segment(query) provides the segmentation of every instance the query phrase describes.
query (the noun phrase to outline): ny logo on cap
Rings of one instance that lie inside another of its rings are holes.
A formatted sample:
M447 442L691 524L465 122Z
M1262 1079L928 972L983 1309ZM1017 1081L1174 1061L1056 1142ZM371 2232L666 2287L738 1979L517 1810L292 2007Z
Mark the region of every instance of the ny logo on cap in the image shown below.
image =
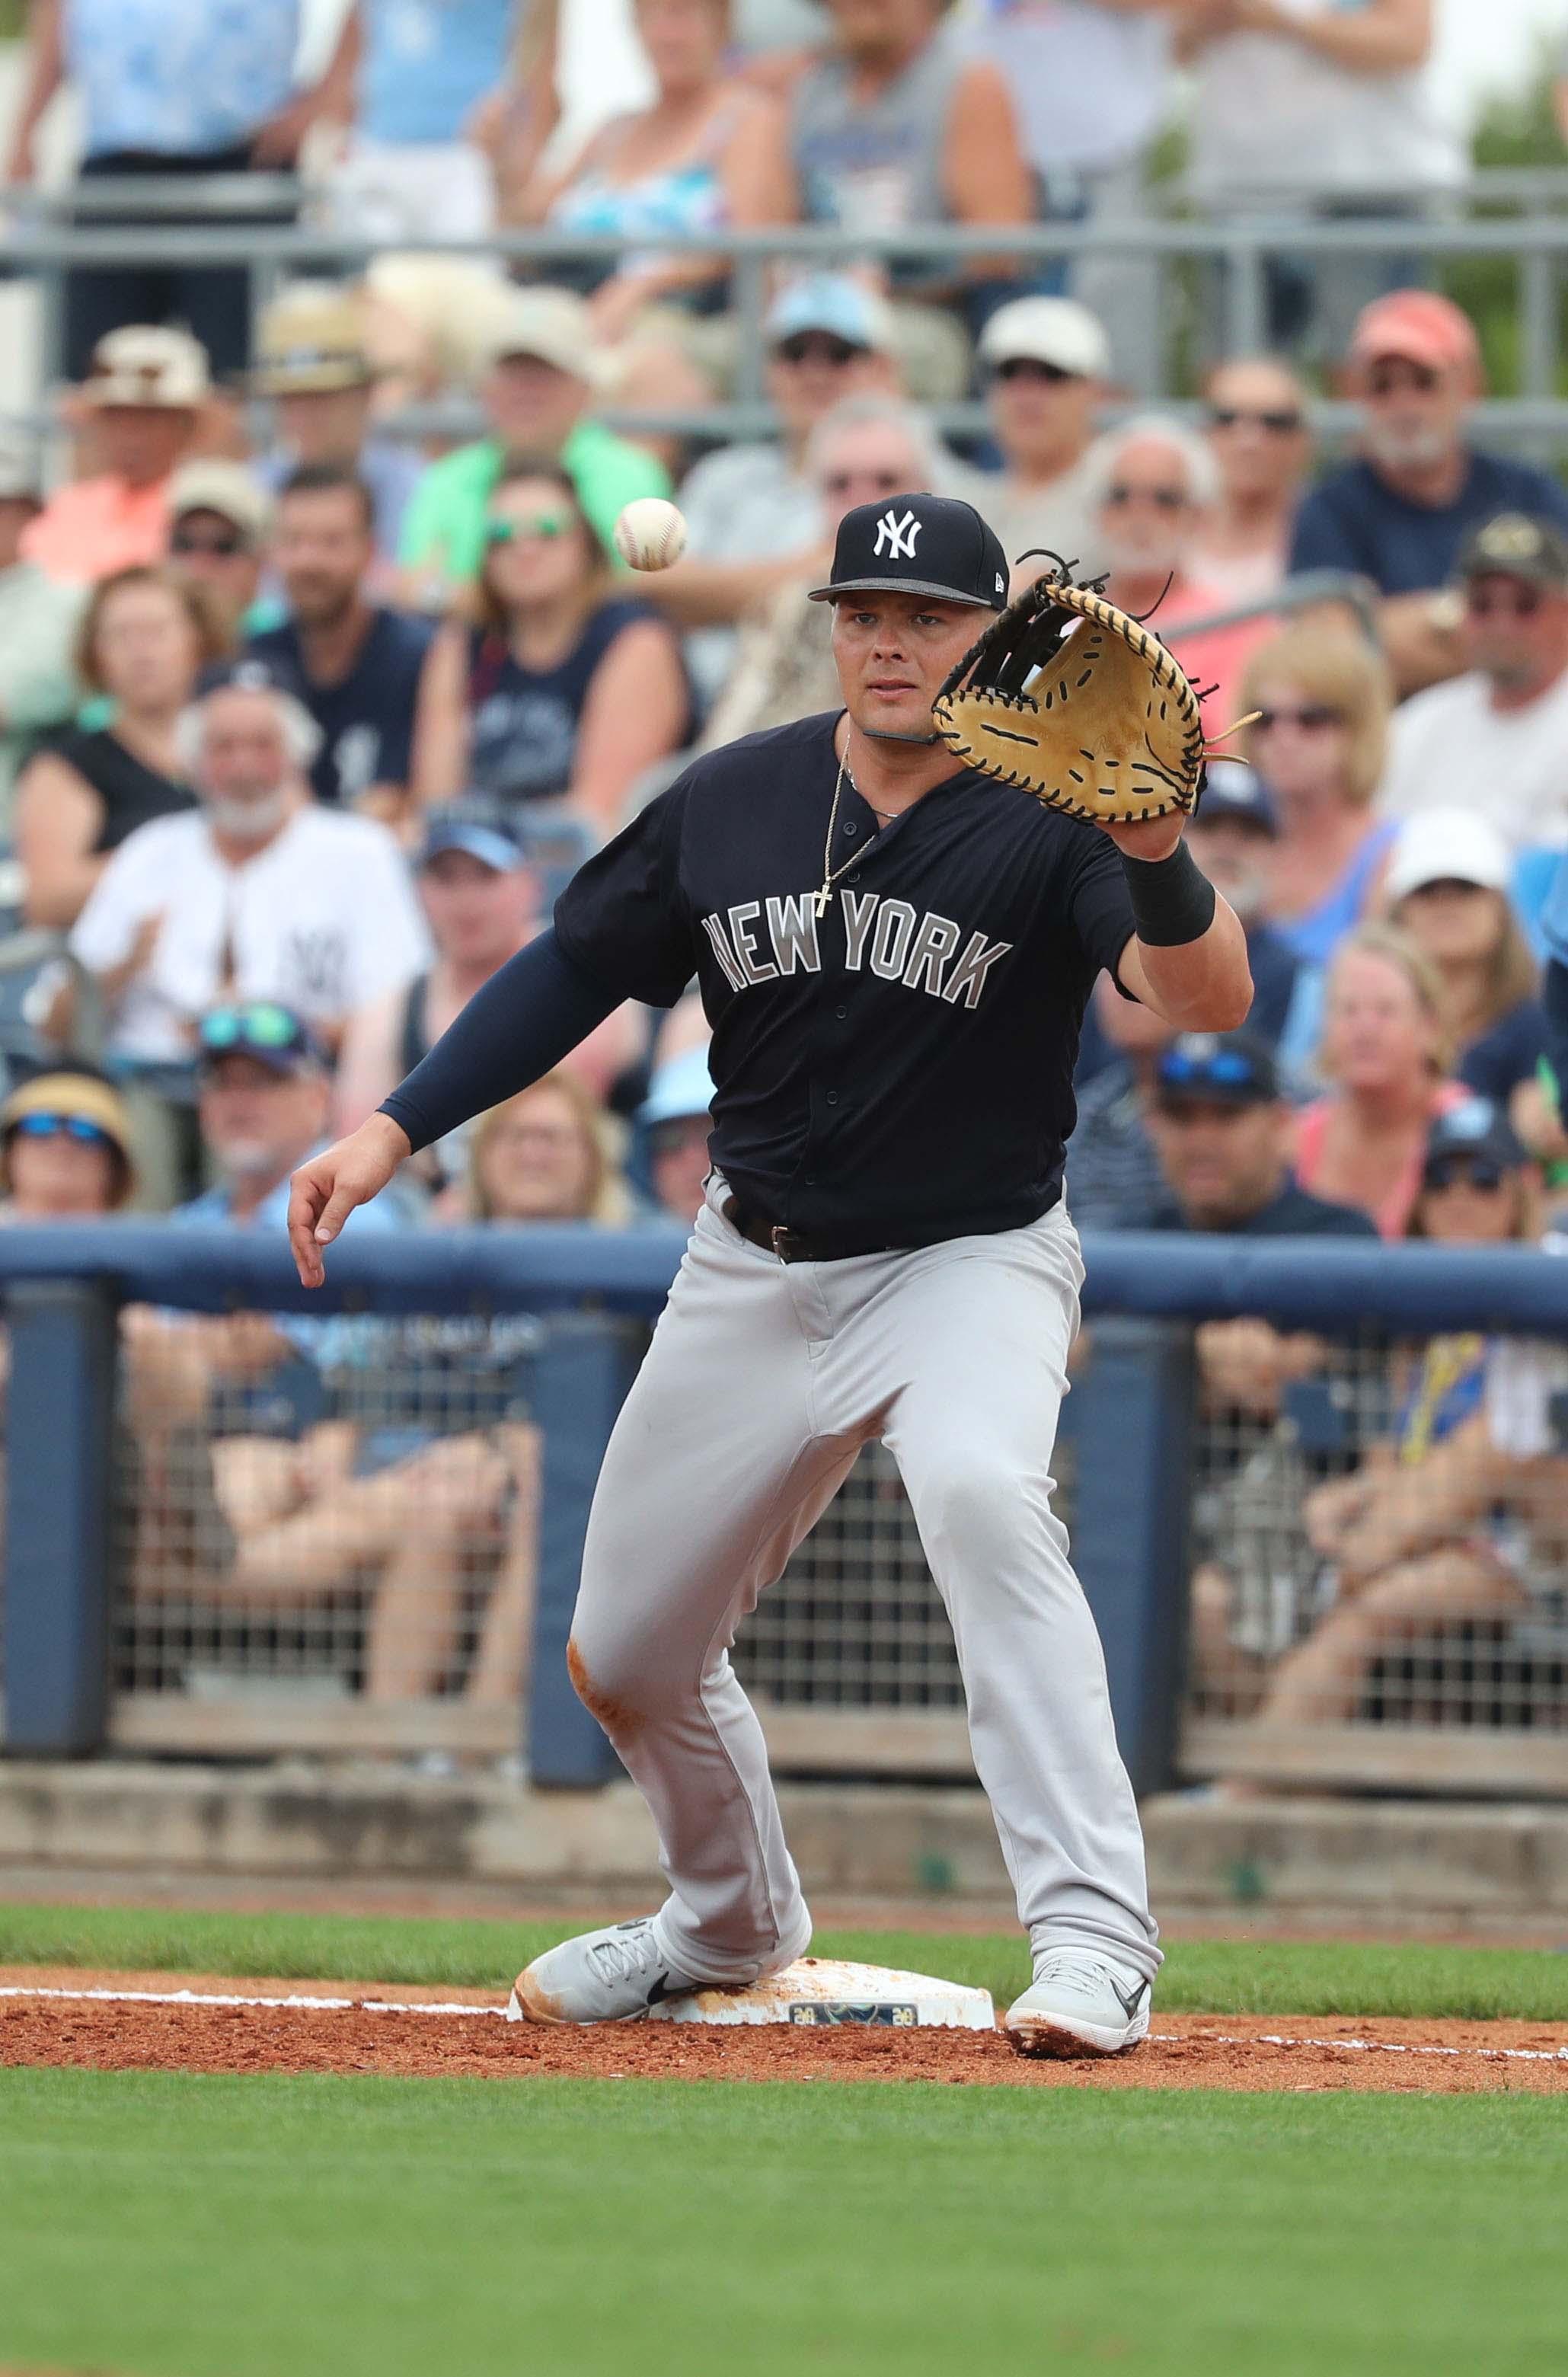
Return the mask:
M916 538L923 524L911 510L906 510L902 520L896 520L891 507L879 520L874 554L880 555L886 552L891 559L914 558Z

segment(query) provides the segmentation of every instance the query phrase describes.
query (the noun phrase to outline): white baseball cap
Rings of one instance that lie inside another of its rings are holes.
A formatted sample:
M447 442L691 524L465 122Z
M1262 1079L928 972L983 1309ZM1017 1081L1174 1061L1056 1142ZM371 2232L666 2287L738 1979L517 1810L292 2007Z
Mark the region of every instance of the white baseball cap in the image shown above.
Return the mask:
M534 284L511 290L485 327L485 345L488 360L496 363L510 357L531 357L596 387L604 385L614 372L596 341L592 317L583 299L571 290Z
M1109 376L1112 358L1106 332L1097 317L1081 304L1062 297L1034 296L1017 299L1000 307L988 320L979 340L979 360L991 368L1014 359L1045 363L1073 376L1102 379Z
M1412 816L1403 823L1393 845L1383 887L1387 900L1394 904L1424 886L1442 881L1458 881L1502 892L1508 890L1513 870L1509 848L1494 826L1481 817L1456 806L1438 806Z

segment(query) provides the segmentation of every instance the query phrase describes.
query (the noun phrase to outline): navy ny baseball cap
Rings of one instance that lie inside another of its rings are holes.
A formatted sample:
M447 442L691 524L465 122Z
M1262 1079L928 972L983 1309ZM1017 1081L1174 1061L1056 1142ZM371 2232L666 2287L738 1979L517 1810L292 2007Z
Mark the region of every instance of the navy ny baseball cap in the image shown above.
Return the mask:
M878 591L920 594L1002 611L1007 605L1009 567L1001 543L978 512L968 503L927 493L912 493L857 506L845 513L839 526L830 582L810 591L810 600L832 601L849 593Z
M1239 1106L1273 1103L1281 1095L1275 1058L1266 1043L1253 1033L1239 1031L1219 1034L1198 1033L1182 1033L1160 1055L1155 1067L1156 1090L1161 1105L1183 1100Z
M1502 1174L1526 1164L1530 1159L1502 1107L1486 1098L1473 1096L1437 1117L1430 1129L1423 1160L1423 1185L1445 1187L1457 1163L1491 1177L1493 1183Z
M497 873L512 872L525 865L525 854L509 822L497 812L478 803L454 805L432 811L414 866L420 872L442 853L455 850L465 854Z

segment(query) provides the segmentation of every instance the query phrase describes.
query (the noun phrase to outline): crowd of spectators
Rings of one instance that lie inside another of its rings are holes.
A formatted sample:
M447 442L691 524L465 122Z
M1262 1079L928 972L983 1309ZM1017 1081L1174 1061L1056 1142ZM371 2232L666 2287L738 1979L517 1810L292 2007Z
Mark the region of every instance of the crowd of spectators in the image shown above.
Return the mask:
M815 40L786 53L727 0L633 0L647 101L563 146L551 67L560 10L494 0L358 0L317 83L293 82L293 0L216 11L194 0L36 0L11 179L30 175L41 113L63 78L85 100L84 176L244 174L311 161L331 224L387 249L356 279L283 285L253 325L226 266L71 274L58 472L0 459L0 826L18 863L17 914L65 950L38 973L0 1129L6 1221L155 1211L267 1226L310 1145L361 1120L548 914L555 891L694 751L835 703L825 607L806 601L851 505L927 488L973 502L1026 579L1059 560L1152 622L1203 687L1215 757L1191 843L1246 925L1257 994L1246 1031L1214 1043L1177 1034L1100 982L1084 1026L1068 1194L1080 1225L1282 1234L1519 1236L1568 1176L1558 1087L1568 1030L1568 496L1555 475L1474 442L1482 360L1472 322L1398 254L1270 261L1267 353L1210 356L1194 408L1163 409L1159 298L1149 262L1110 250L1049 267L983 247L768 274L760 363L770 434L730 443L700 435L703 410L734 392L740 331L718 232L826 223L854 235L1128 217L1179 64L1196 79L1193 200L1210 212L1421 221L1458 185L1463 161L1427 102L1428 0L824 0ZM449 1415L489 1380L486 1425L399 1429L323 1379L364 1363L341 1328L177 1322L139 1315L127 1334L172 1439L204 1415L216 1449L203 1485L229 1574L263 1602L337 1593L328 1509L373 1586L363 1678L374 1697L436 1689L466 1641L467 1690L515 1691L524 1640L537 1449L520 1416L527 1345L467 1324L420 1349ZM700 1011L614 1016L549 1080L415 1161L370 1228L688 1222L701 1194L710 1086ZM1243 1322L1204 1332L1204 1392L1272 1418L1321 1353ZM1381 1640L1375 1612L1439 1607L1397 1545L1355 1559L1356 1611L1301 1674L1350 1677ZM634 580L614 556L612 524L633 497L673 493L688 522L683 560ZM1194 1604L1202 1659L1235 1681L1263 1638L1239 1620L1220 1529ZM417 252L422 236L480 240L499 223L601 243L545 270ZM1502 1233L1445 1204L1478 1099L1489 1116L1469 1170L1527 1182ZM1311 394L1320 374L1356 408L1348 453L1317 449ZM1370 1504L1315 1505L1313 1542L1344 1546ZM461 398L480 423L463 443L405 408ZM947 443L928 408L972 394L982 433ZM443 1579L413 1619L407 1529ZM477 1613L463 1581L480 1547L497 1582ZM674 410L694 429L636 430L641 408Z

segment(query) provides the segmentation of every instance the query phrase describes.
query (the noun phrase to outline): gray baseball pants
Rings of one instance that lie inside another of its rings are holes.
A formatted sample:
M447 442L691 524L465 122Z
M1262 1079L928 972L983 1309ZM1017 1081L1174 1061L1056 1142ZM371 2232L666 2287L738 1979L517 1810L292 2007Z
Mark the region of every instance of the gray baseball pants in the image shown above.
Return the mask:
M784 1836L760 1727L727 1655L736 1630L832 1499L865 1441L880 1437L894 1456L953 1632L966 1693L971 1742L1035 1957L1067 1943L1101 1951L1152 1978L1160 1964L1135 1801L1115 1742L1101 1646L1050 1502L1049 1467L1083 1274L1076 1234L1061 1204L1030 1227L903 1252L789 1265L743 1239L720 1212L728 1189L715 1174L650 1350L612 1433L592 1510L569 1658L574 1681L652 1808L671 1893L661 1926L675 1965L692 1978L743 1982L804 1951L811 1922Z

